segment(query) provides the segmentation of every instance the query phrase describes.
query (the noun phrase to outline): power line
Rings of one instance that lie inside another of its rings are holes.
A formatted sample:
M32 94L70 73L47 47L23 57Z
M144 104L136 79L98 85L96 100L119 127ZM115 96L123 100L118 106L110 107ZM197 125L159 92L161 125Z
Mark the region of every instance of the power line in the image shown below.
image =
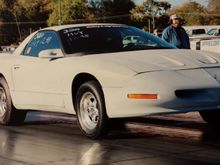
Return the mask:
M44 21L33 21L29 22L0 22L0 25L9 25L18 24L16 23L21 24L45 24L48 22Z
M176 14L182 14L189 15L193 15L206 16L220 16L220 14L210 13L200 13L194 12L190 13L180 12L176 12Z
M121 14L123 15L119 15L107 16L94 18L91 20L95 21L106 20L113 19L122 18L126 18L131 16L131 14ZM28 21L24 22L4 22L0 21L0 25L12 25L17 24L17 23L21 25L24 24L47 24L47 21L34 21L26 22ZM200 16L220 16L220 14L210 13L199 13ZM88 22L88 20L86 19L75 19L69 22L69 23L86 22ZM177 14L193 15L197 15L199 14L195 12L189 13L181 12L177 12Z
M93 21L106 20L119 18L123 18L131 16L131 14L123 14L121 15L107 16L94 18ZM16 23L21 24L47 24L47 22L45 21L32 21L30 22L0 22L0 25L8 25L13 24L11 25L16 24L18 24ZM75 19L71 21L70 22L70 23L85 22L89 21L86 19Z
M91 20L95 21L106 20L120 18L126 18L131 16L131 14L123 14L121 15L107 16L94 18ZM69 22L71 23L84 22L88 22L88 20L86 19L75 19Z

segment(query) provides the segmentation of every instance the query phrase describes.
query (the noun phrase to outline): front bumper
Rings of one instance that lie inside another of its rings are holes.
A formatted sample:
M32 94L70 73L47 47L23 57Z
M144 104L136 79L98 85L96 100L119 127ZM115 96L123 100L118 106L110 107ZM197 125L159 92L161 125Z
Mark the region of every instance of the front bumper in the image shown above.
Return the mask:
M107 113L110 118L125 117L133 117L150 115L155 114L175 113L195 111L216 109L220 109L220 85L216 79L214 78L203 69L196 69L192 70L166 71L144 73L136 76L122 88L103 88L105 96L106 105ZM158 94L160 98L152 100L146 99L128 99L126 94L146 94L151 93Z

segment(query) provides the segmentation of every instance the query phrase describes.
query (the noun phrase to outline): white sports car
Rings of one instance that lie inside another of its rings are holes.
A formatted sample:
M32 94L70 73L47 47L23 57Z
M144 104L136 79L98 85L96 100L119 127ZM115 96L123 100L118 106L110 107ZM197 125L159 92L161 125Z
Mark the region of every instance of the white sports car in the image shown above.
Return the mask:
M0 57L0 123L6 125L23 122L25 118L27 110L39 110L63 112L67 113L76 114L79 126L82 132L87 136L91 138L99 138L107 132L108 123L110 118L120 118L146 116L147 115L199 111L204 120L210 123L216 123L220 121L220 58L218 54L176 49L167 43L152 35L136 28L130 26L114 24L81 24L79 25L67 25L42 29L32 34L14 51L13 55L3 54ZM134 36L142 39L130 42L125 39L129 36Z

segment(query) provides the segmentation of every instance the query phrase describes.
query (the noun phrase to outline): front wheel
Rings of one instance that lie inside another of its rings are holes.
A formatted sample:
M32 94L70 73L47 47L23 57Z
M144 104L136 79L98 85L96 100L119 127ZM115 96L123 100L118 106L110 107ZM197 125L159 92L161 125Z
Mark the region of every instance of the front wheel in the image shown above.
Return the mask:
M106 112L105 104L104 99L104 95L102 91L101 86L95 81L89 81L81 85L77 93L76 102L76 108L77 118L78 124L83 134L90 138L95 139L97 139L103 137L108 131L108 118Z
M5 125L18 124L24 121L26 116L27 111L18 110L14 107L12 101L7 83L4 78L0 78L0 124Z
M218 126L220 123L220 110L209 110L207 111L201 111L199 112L204 121L206 121L208 124L215 125L217 124Z

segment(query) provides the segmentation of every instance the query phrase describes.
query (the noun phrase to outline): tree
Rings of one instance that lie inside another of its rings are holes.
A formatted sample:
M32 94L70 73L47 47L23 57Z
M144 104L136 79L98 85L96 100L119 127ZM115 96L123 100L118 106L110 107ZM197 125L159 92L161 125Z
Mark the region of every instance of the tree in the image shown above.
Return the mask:
M20 40L23 40L30 32L31 31L36 30L43 27L46 27L47 25L46 21L47 21L50 10L47 7L48 3L49 5L50 0L17 0L17 1L14 5L13 10L12 12L16 20L16 21L23 22L27 22L29 23L24 23L20 25Z
M0 21L4 23L0 25L0 32L1 36L0 41L0 45L6 44L10 44L19 41L17 40L22 40L30 33L30 29L35 30L39 28L40 27L45 27L46 25L46 21L48 17L49 11L46 7L50 0L16 0L10 1L6 0L2 0L1 2L0 0ZM29 22L27 23L20 23L22 22Z
M90 4L90 14L93 15L93 21L96 22L105 22L122 23L129 24L130 22L130 11L135 5L133 1L131 0L91 0L89 4Z
M149 21L152 22L153 26L152 28L155 28L156 23L159 28L160 28L164 26L164 23L160 24L161 22L157 21L162 17L166 17L167 10L171 8L171 4L167 2L163 1L151 0L145 0L142 5L139 5L135 6L135 8L131 10L132 18L132 19L138 23L142 24L142 26L146 25ZM147 25L151 27L151 25L149 24Z
M187 25L205 25L209 22L208 21L207 17L206 17L208 13L205 7L200 4L196 2L187 2L180 6L172 9L171 11L170 9L170 15L173 14L177 14L181 16L186 22Z
M209 0L208 7L207 9L211 12L217 13L220 14L220 5L219 0Z
M62 11L61 18L62 24L67 24L81 22L88 22L90 19L87 0L62 0L61 7ZM49 26L53 25L57 25L59 20L59 4L57 0L53 0L49 5L52 11L50 15L49 14L48 24Z
M219 0L209 0L209 3L207 8L209 15L209 24L212 25L219 25L220 23L220 5Z
M11 42L16 40L18 36L18 34L14 25L9 25L11 24L6 25L5 22L7 21L11 22L14 21L14 17L12 13L11 12L12 9L14 4L14 1L10 2L6 0L2 0L1 2L0 0L0 21L2 22L0 26L0 46L6 44L10 43Z
M18 15L18 19L20 20L27 21L46 21L48 19L48 15L50 11L47 7L48 3L49 5L50 0L17 0L17 3L14 4L13 11Z

